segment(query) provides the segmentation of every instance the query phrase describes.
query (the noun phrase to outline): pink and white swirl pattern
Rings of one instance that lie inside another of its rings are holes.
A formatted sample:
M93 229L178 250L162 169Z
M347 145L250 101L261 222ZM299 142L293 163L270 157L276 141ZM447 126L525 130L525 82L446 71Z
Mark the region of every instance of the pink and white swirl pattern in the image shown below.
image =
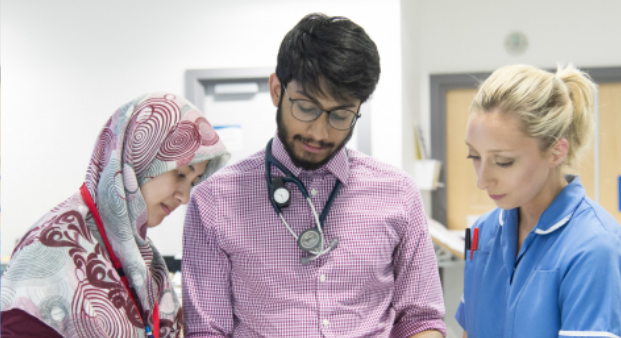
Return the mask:
M174 102L163 98L150 98L136 107L136 112L132 118L126 139L126 148L125 152L127 156L126 161L133 165L134 169L139 177L148 169L148 165L152 162L170 131L179 122L180 116L180 109Z
M92 155L90 164L87 170L87 177L86 181L88 186L88 182L98 182L99 180L100 174L106 166L111 156L112 151L116 148L116 136L110 128L104 127L98 138ZM89 186L89 190L93 193L96 190L94 186ZM111 119L108 122L110 125Z
M163 161L176 161L178 167L189 165L196 151L201 144L201 137L196 124L188 121L181 121L164 142L156 158Z
M215 144L219 141L219 137L209 122L203 117L199 117L196 121L200 131L201 137L201 144L204 146L210 146Z
M68 337L93 338L106 337L144 337L144 326L138 314L139 307L146 322L151 325L155 301L174 294L170 284L169 274L162 256L148 238L146 222L148 211L139 187L152 178L185 165L209 161L204 179L224 165L230 156L217 134L201 113L185 99L169 93L150 93L139 97L118 109L107 121L97 139L86 174L86 185L98 209L113 250L123 266L123 270L134 290L138 304L134 304L121 282L121 278L113 266L92 218L79 192L50 211L35 224L20 243L2 280L2 311L20 307L39 319L47 319L61 335ZM178 302L166 297L160 314L160 338L178 337L182 326ZM65 301L70 312L61 322L40 309L53 309L55 315L60 314L57 310ZM40 285L49 285L51 290L62 290L61 298L41 298ZM53 252L50 256L57 264L40 264L41 258L26 253ZM46 250L32 250L32 245L43 246Z
M114 306L108 298L107 291L101 288L95 287L87 283L80 283L75 293L72 305L71 312L74 325L78 337L132 337L137 329L127 318L124 311Z

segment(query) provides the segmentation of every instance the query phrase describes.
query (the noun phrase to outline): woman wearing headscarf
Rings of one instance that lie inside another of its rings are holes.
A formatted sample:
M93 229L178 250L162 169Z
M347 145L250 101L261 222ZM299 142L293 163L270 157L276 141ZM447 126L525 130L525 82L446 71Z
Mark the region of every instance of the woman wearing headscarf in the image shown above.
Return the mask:
M156 226L177 207L188 202L191 188L223 166L230 156L217 134L200 111L183 98L167 93L152 93L140 97L119 108L109 120L99 135L87 172L85 183L79 191L49 212L33 225L17 245L1 281L2 337L112 337L178 337L182 328L180 305L169 279L169 273L161 255L147 236L147 228Z

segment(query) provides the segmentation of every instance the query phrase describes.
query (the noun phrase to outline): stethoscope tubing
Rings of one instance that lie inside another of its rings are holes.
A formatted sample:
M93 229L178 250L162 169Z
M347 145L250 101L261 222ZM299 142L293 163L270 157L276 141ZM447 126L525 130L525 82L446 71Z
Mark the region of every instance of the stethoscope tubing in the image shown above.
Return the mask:
M289 170L277 160L273 156L271 152L272 140L270 140L266 148L266 159L265 163L266 169L265 171L266 175L266 180L268 187L268 198L278 214L282 214L282 210L276 203L272 197L274 190L273 186L271 183L271 165L273 165L285 174L283 181L295 184L301 192L305 199L310 202L310 195L302 182ZM328 200L325 205L319 218L319 222L322 227L325 223L325 220L342 185L342 184L338 179ZM310 207L314 210L314 205Z
M283 182L288 183L292 183L296 185L309 205L314 217L317 229L320 235L320 245L317 251L311 251L315 256L311 258L304 258L307 262L316 259L332 250L338 241L331 243L329 248L325 249L324 239L323 226L334 201L342 185L338 179L333 188L329 198L324 207L320 216L318 215L305 186L295 175L277 160L273 156L271 150L273 139L271 139L266 146L265 169L268 197L269 200L276 212L283 222L288 230L297 241L298 237L290 227L282 214L282 210L273 198L274 188L271 175L271 165L273 165L283 173L284 173Z

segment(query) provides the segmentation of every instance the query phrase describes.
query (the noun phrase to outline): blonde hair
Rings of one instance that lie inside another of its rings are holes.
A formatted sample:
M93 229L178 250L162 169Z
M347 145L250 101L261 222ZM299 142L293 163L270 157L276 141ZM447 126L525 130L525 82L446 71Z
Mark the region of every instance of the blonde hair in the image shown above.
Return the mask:
M562 168L577 169L577 163L593 138L594 120L594 98L596 87L587 74L570 65L565 67L559 65L555 74L528 65L513 65L498 69L487 79L483 82L471 106L471 112L475 112L511 114L519 119L523 133L538 140L542 152L547 151L553 147L559 139L566 138L569 144L569 149Z

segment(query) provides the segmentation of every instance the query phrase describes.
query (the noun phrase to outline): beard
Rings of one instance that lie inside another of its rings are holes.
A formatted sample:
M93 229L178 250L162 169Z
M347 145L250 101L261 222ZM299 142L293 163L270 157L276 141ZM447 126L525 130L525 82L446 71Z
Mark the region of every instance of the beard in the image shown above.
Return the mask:
M276 119L277 121L277 134L287 153L295 166L308 171L313 171L322 167L330 161L345 145L351 138L353 133L353 127L349 132L345 139L339 144L335 146L335 144L322 141L316 141L311 138L307 138L303 137L299 134L294 135L290 141L290 134L282 119L282 100L278 106ZM322 160L318 161L310 161L296 155L294 149L294 141L297 140L306 143L310 143L322 148L333 148L332 152Z

